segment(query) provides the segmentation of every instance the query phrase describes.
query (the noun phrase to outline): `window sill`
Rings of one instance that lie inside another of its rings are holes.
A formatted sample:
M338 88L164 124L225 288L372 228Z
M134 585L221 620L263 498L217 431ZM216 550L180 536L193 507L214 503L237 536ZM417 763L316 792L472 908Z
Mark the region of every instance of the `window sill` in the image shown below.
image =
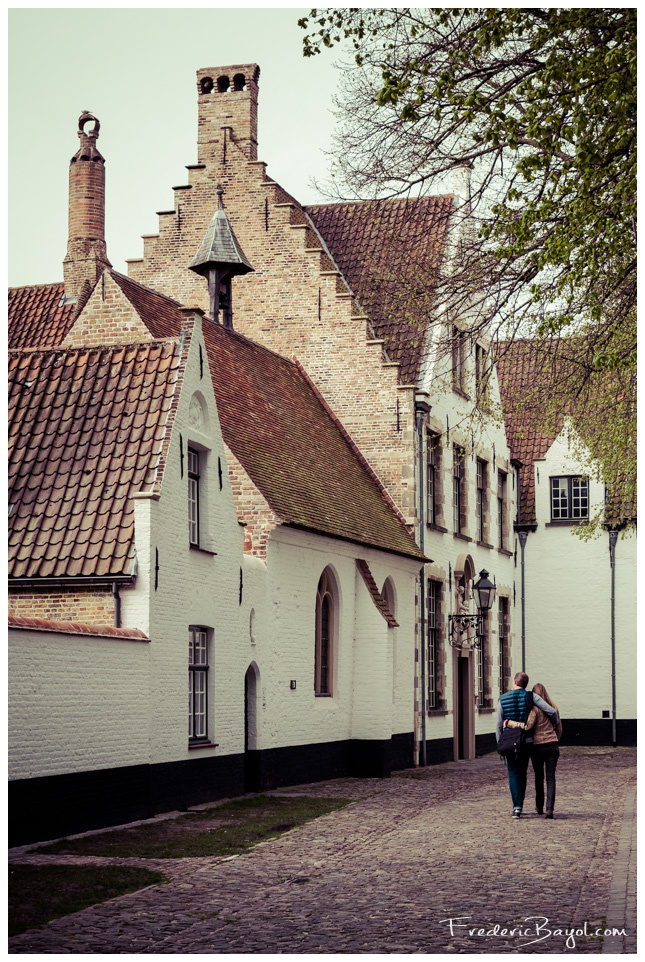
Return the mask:
M453 537L466 542L472 543L472 538L466 535L460 533L454 532L453 533Z
M484 541L477 541L476 543L478 547L481 547L492 550L494 547L493 545Z
M463 399L470 400L470 396L462 389L457 386L453 385L452 388L453 393L457 394Z
M188 744L188 749L193 750L209 748L214 748L218 747L218 743L215 743L208 741L204 742L196 742Z
M508 550L509 549L502 548L498 548L497 551L502 555L506 557L511 557L513 556L513 552Z
M438 717L447 716L449 713L447 709L428 709L427 713L429 717Z
M435 523L427 522L427 528L436 532L444 534L448 533L448 529L442 526Z
M321 693L315 692L315 698L331 698L334 696L330 693Z
M215 551L198 545L190 544L189 546L191 551L195 551L204 554L212 556L216 556L218 554Z
M486 706L482 707L478 707L478 714L482 715L483 714L490 714L494 713L496 709L492 707L489 707Z
M544 523L545 528L554 527L566 527L583 526L589 523L588 519L566 519L564 520L558 520Z

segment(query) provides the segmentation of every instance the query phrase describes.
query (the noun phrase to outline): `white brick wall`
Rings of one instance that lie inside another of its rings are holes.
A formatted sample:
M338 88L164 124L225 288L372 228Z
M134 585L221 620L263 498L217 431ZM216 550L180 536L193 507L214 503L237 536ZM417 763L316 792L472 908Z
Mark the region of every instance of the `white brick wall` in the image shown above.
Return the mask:
M541 681L566 717L599 719L603 709L611 711L611 621L610 617L611 577L608 532L587 541L580 540L569 526L544 527L550 520L550 477L588 472L576 457L563 432L550 448L545 459L535 463L537 531L529 534L525 550L527 587L526 632L527 669L531 684ZM616 592L617 718L636 718L636 674L634 670L636 647L636 535L618 538L616 549ZM604 485L591 477L589 484L591 505L599 506L604 502Z
M151 646L146 642L13 630L9 633L8 668L11 683L8 713L9 747L9 778L16 779L147 763L148 691Z

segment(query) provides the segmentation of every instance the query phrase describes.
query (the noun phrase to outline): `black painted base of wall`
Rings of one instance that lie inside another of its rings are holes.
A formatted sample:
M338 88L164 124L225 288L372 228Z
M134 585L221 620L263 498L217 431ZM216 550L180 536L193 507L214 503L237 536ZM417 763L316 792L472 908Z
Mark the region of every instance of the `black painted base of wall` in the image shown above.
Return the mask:
M190 759L185 761L146 766L136 766L13 781L9 783L9 846L17 846L149 818L160 813L187 808L226 797L237 797L247 792L265 791L280 787L343 777L388 777L393 770L413 767L414 734L404 733L387 740L356 740L289 747L229 756Z
M612 719L575 719L563 718L563 733L560 745L565 746L570 745L593 746L609 746L613 745L612 736ZM637 743L637 719L622 719L616 721L616 745L624 747L634 747Z

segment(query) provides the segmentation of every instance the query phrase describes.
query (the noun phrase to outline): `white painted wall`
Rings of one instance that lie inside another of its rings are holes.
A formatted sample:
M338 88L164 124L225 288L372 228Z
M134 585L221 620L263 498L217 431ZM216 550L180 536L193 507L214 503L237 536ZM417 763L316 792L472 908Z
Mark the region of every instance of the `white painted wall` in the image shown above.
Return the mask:
M147 642L11 629L8 641L8 670L11 681L8 707L9 779L27 778L148 763L148 690L151 646Z
M446 356L437 342L431 340L421 386L427 392L432 408L427 428L442 435L442 452L441 481L443 504L442 533L425 526L425 552L434 562L426 568L426 577L442 581L444 588L444 645L446 649L445 680L444 690L448 706L448 715L429 714L426 723L427 740L453 737L454 730L452 652L448 644L448 615L455 610L454 572L459 556L471 555L477 576L485 568L499 589L490 617L491 691L495 706L499 696L499 654L497 597L502 594L509 598L509 621L513 671L519 670L521 621L519 568L515 566L513 525L517 511L517 478L512 466L501 410L497 377L493 371L489 386L490 415L479 421L471 421L473 402L453 391L451 385L452 356ZM465 530L467 541L453 534L452 444L458 444L468 452L466 461L468 520ZM493 547L484 547L476 542L476 460L478 456L488 464L488 542ZM497 480L500 469L507 474L506 552L498 550L497 499ZM495 712L475 709L475 731L477 735L493 733L495 725ZM466 390L474 397L474 354L466 356ZM452 591L449 590L449 569L452 570ZM474 601L470 610L475 611Z
M566 723L566 717L600 719L603 709L611 711L611 621L610 616L611 576L608 532L584 542L574 532L571 526L550 526L550 477L588 473L568 442L566 428L552 445L544 459L535 463L537 532L529 534L525 551L527 588L526 625L527 670L531 684L541 681L560 708ZM636 539L635 533L619 538L616 547L616 660L617 718L634 719L636 715ZM589 484L591 505L598 507L604 503L604 485L592 477Z

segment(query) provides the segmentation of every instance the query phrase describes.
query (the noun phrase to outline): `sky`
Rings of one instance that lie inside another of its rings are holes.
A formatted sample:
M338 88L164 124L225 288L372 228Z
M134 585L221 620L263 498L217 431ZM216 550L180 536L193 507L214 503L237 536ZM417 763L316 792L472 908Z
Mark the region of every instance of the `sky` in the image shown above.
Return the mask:
M67 244L68 171L70 158L78 148L78 118L85 109L94 114L101 124L98 146L106 161L106 235L108 256L116 270L127 273L125 260L142 256L142 235L158 232L156 212L174 206L172 187L188 182L185 167L196 162L197 118L196 72L199 68L254 62L260 66L258 118L258 159L267 162L267 173L304 204L325 200L310 182L324 179L330 162L323 153L331 147L333 96L342 77L329 54L307 59L301 54L303 32L296 23L310 8L227 8L210 5L206 8L14 8L9 11L8 114L8 284L14 286L62 281L62 264Z

